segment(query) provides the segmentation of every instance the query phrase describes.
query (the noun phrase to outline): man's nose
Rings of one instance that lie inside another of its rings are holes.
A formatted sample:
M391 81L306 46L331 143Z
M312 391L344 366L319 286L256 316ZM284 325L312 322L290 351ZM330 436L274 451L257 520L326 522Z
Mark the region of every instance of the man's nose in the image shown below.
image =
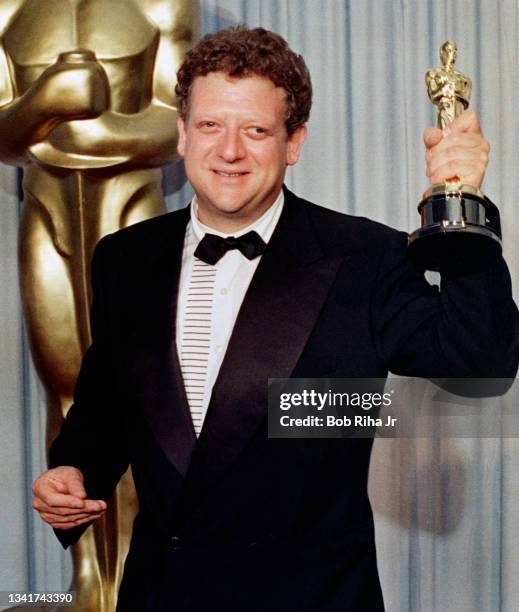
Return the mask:
M224 131L222 134L218 144L218 154L227 162L233 162L245 157L246 153L244 144L242 139L243 137L239 130L230 129Z

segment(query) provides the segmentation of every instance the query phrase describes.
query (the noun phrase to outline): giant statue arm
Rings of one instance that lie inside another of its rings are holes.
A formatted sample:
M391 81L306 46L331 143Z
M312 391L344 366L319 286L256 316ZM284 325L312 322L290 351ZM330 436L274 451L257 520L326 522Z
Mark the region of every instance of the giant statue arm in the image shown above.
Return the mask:
M32 145L29 150L37 162L63 168L85 169L116 166L159 167L170 161L175 155L177 139L176 110L172 107L153 102L143 111L131 115L109 111L95 119L66 122L54 129L44 141Z
M189 48L193 35L192 26L193 20L192 9L189 2L168 3L146 0L142 6L150 20L159 28L160 37L156 55L153 79L153 94L149 104L138 113L127 114L110 110L95 118L64 122L51 131L43 141L30 146L30 153L37 162L65 168L70 167L82 169L104 167L159 167L175 158L178 137L176 124L177 118L174 89L174 74L185 52Z
M58 125L69 120L99 116L108 107L108 82L103 70L96 62L69 63L60 61L47 68L33 84L21 95L16 98L9 70L8 60L4 49L0 46L0 102L4 104L0 108L0 161L15 165L23 165L30 160L28 149L35 143L48 137Z
M94 63L75 65L60 63L48 67L30 87L22 92L18 92L11 73L10 64L2 39L0 43L0 161L14 165L23 165L30 160L28 149L32 144L47 137L57 125L64 121L99 116L108 106L108 84L103 70ZM25 0L3 0L0 4L0 36L3 37L10 24L24 4Z

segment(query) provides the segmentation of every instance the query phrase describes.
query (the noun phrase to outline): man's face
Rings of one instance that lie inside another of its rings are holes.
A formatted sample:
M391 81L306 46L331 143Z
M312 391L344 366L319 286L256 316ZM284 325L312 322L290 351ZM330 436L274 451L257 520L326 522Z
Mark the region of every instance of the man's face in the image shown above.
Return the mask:
M198 215L201 222L222 232L233 232L254 222L273 204L282 186L287 165L297 163L306 132L303 126L288 137L285 125L285 92L268 79L256 76L236 79L219 72L195 78L190 93L187 119L178 121L179 135L178 151L184 158L187 176L197 196L198 202Z

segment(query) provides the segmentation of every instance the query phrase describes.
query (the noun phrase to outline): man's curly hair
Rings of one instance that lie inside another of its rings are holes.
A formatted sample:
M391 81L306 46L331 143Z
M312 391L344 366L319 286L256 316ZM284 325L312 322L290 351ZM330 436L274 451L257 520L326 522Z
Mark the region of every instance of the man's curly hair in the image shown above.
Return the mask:
M190 90L195 78L214 72L222 72L230 77L241 78L255 75L270 79L275 85L284 89L286 93L286 110L285 125L289 135L308 121L312 100L312 87L309 72L303 58L291 50L286 42L281 36L263 28L250 29L244 26L237 26L206 35L196 46L187 53L177 73L177 84L175 89L179 114L184 120L187 116Z

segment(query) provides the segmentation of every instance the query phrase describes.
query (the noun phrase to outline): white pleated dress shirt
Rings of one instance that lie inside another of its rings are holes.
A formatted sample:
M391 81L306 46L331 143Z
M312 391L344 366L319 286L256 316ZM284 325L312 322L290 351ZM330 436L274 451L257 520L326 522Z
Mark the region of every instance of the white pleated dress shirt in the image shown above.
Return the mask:
M206 267L215 271L208 360L201 406L201 415L193 416L193 422L197 436L200 432L210 400L213 387L217 377L244 297L261 257L249 260L238 249L229 251L213 266ZM233 234L226 234L203 225L197 218L197 208L196 195L191 204L191 217L187 226L184 244L177 307L176 330L176 343L179 360L182 360L182 340L185 331L189 288L195 262L194 251L205 234L209 233L225 237L232 235L237 237L251 231L256 231L267 244L278 222L284 203L284 196L282 190L273 205L257 220L249 226Z

